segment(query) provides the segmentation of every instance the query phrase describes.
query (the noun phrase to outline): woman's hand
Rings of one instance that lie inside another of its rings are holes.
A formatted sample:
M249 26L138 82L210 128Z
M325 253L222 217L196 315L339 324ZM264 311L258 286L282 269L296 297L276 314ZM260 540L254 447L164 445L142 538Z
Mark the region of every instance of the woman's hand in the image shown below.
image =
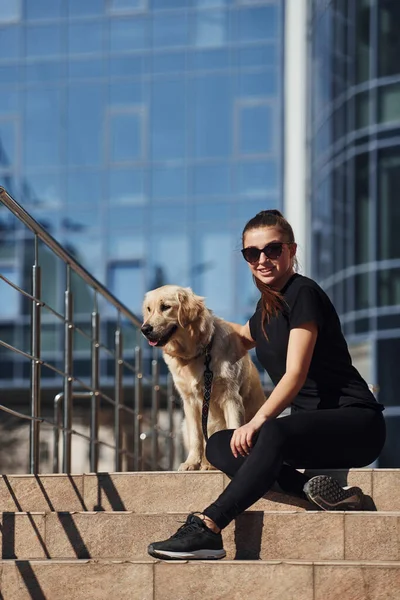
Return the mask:
M261 427L262 423L258 424L258 425L250 421L250 422L246 424L235 430L232 436L230 444L231 449L233 454L236 459L239 454L244 457L249 454L253 445L253 439L254 435Z

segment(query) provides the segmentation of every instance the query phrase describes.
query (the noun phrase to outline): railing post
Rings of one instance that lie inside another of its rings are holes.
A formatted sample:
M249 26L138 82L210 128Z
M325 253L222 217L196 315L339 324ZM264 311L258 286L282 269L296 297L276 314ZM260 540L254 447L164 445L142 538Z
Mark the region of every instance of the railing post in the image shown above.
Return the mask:
M71 473L71 437L72 415L72 364L73 342L73 299L71 289L70 267L67 264L66 275L65 308L65 329L64 352L64 371L65 375L64 382L63 427L64 425L63 440L63 473Z
M158 422L159 400L159 365L158 360L154 359L152 361L152 395L151 418L151 445L152 449L151 454L151 458L152 470L158 470Z
M55 396L54 401L54 419L53 440L53 473L59 473L59 448L60 428L62 419L61 416L61 412L60 408L63 397L63 392L60 392Z
M123 402L123 342L123 335L120 326L120 314L118 314L118 321L117 328L115 332L115 413L114 420L115 442L116 449L115 452L115 472L121 472L121 428L120 417L121 413L120 408Z
M92 389L91 408L90 435L91 439L90 446L90 468L91 472L97 472L98 468L99 448L98 444L99 428L99 410L100 400L98 391L99 389L99 354L100 322L100 318L97 307L97 296L96 294L95 308L91 316L92 337L91 348L91 385Z
M134 470L138 471L142 470L142 450L140 434L141 435L142 412L143 408L142 371L142 350L138 345L135 349L135 378L134 401Z
M174 430L174 413L175 401L173 381L172 377L170 373L168 373L167 380L167 406L169 421L168 453L168 460L169 470L172 471L174 462L174 443L175 439Z
M40 417L41 410L40 403L41 363L40 365L41 347L41 306L39 301L41 297L41 270L38 264L38 239L35 234L35 262L32 269L32 296L38 300L32 301L31 354L33 357L31 365L31 417ZM40 432L40 422L37 420L32 420L30 426L30 474L37 474L39 471L39 454Z

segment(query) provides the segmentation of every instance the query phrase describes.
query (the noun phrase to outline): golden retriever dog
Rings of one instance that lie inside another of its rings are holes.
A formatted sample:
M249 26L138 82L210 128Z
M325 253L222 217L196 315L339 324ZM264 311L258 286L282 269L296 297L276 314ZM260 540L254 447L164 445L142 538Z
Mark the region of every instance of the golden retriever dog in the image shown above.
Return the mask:
M265 401L265 397L257 370L239 337L229 323L216 316L206 306L202 297L195 295L191 289L172 285L166 285L148 292L145 296L143 306L144 321L141 330L147 339L150 345L162 347L164 358L172 375L175 386L182 398L185 417L184 434L188 451L186 461L180 465L179 470L204 470L212 468L205 456L201 420L204 387L205 349L212 340L210 369L213 373L212 389L208 419L208 436L221 429L236 429L251 419Z

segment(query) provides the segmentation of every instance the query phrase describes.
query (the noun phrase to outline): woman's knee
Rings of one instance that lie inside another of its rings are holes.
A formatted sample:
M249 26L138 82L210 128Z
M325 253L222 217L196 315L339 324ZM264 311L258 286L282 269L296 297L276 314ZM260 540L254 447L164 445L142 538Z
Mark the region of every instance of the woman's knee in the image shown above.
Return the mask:
M222 471L226 472L226 464L231 455L230 444L231 438L234 430L223 430L216 432L208 439L205 450L205 454L207 459L213 466Z

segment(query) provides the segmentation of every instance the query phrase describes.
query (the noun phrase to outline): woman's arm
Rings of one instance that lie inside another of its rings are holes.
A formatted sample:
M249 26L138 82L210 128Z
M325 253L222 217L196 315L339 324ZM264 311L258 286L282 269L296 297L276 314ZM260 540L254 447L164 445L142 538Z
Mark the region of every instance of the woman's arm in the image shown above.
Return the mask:
M235 457L239 454L243 456L249 454L252 444L252 438L255 432L259 430L265 421L275 418L289 406L306 381L318 333L318 328L316 322L308 322L290 331L289 338L285 373L268 398L258 411L250 422L236 430L231 439L231 450Z
M312 322L302 324L302 326L291 330L289 336L286 365L286 372L272 392L269 397L253 418L254 423L262 423L277 416L286 408L287 408L305 383L309 369L317 337L318 331L317 324Z
M256 341L252 338L250 330L249 321L245 325L241 325L236 323L228 322L228 323L234 330L239 336L242 343L246 350L256 347Z

